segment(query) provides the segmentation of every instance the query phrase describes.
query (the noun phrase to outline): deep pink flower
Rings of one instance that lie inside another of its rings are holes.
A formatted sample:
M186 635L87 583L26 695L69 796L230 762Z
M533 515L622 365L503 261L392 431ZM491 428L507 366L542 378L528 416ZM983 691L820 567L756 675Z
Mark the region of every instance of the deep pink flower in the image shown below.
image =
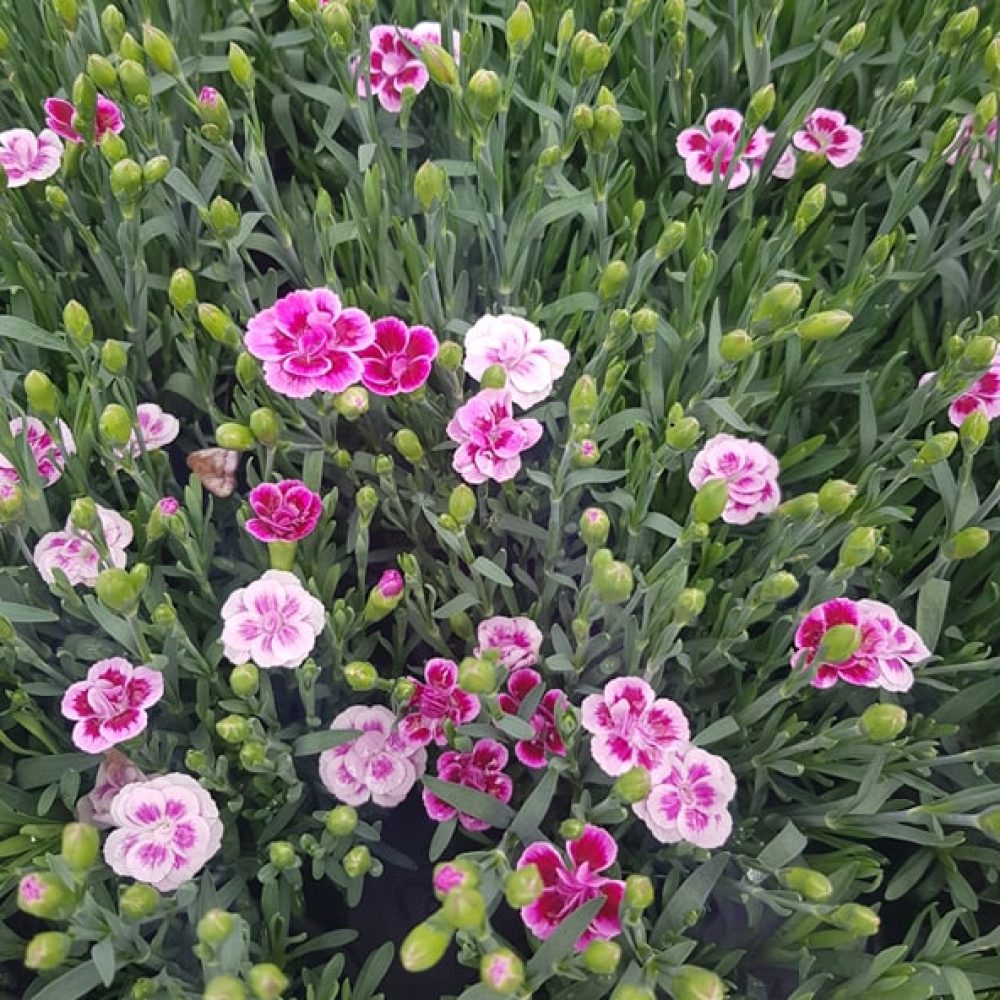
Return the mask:
M724 178L737 154L743 122L743 115L734 109L720 108L707 113L704 128L692 127L682 130L676 140L677 151L685 159L685 170L688 178L700 185L709 185ZM745 185L751 176L750 163L760 162L767 149L762 132L758 130L750 139L743 153L738 158L728 182L728 189L735 189Z
M205 85L199 90L198 103L212 107L219 103L221 96L220 92L215 87Z
M502 744L490 739L483 739L476 742L470 752L446 751L440 755L437 765L437 776L442 780L467 787L491 796L504 804L509 803L513 790L513 781L503 770L508 761L508 752ZM428 815L437 822L444 822L458 816L460 824L467 830L480 831L490 828L490 824L475 817L461 812L424 788L423 799Z
M371 344L376 330L367 314L357 308L342 308L340 299L326 288L291 292L249 320L245 341L246 350L263 362L265 381L275 391L293 398L306 398L316 391L341 392L361 379L364 368L356 353Z
M147 452L163 448L177 438L180 428L179 419L166 412L156 403L144 403L138 405L136 412L137 424L126 447L132 457L139 457L144 447Z
M255 516L247 521L246 530L258 540L264 542L296 542L304 538L314 530L322 513L322 498L298 480L288 479L275 484L263 483L257 486L250 492L249 502Z
M59 569L65 574L71 586L83 585L93 587L102 568L108 567L125 568L127 561L126 547L131 543L134 533L130 522L115 511L97 505L104 545L107 551L107 559L103 560L94 534L75 527L68 518L63 531L49 532L41 537L32 554L33 561L40 576L49 586L55 582L54 570Z
M676 743L690 739L689 723L681 708L670 699L656 698L653 688L642 678L621 677L609 680L601 694L588 695L581 704L581 725L592 735L591 753L596 763L609 776L619 776L637 765L651 770L659 763L668 749Z
M386 569L381 575L376 586L382 598L389 600L397 597L402 594L405 588L405 581L401 571L394 569Z
M736 782L728 763L722 758L683 742L669 749L656 769L651 772L653 787L647 798L633 805L633 810L646 824L655 838L662 843L675 843L683 840L703 848L716 848L725 843L732 831L732 820L727 808L736 791Z
M774 139L774 133L762 127L754 133L754 154L746 156L752 171L755 175L760 172L764 160L770 149ZM787 147L782 152L772 171L773 176L783 180L791 179L794 175L797 163L795 153L791 147Z
M400 730L404 737L415 744L424 746L432 742L442 747L447 742L443 725L448 721L457 726L470 722L478 715L480 707L477 697L458 688L458 668L456 662L442 658L432 658L427 662L424 672L424 683L416 682L416 688L408 706L408 714L400 721Z
M949 419L953 426L960 427L968 416L980 410L990 421L1000 416L1000 347L998 347L988 369L950 403L948 413ZM934 378L936 372L927 372L921 378L919 384L923 385Z
M180 503L176 498L168 496L160 499L157 504L160 514L166 517L171 517L179 512L180 508Z
M57 441L40 420L32 415L26 418L16 417L10 420L9 429L14 441L14 447L19 451L22 437L26 439L28 448L44 487L51 486L62 477L66 456L76 452L75 442L68 426L61 419L56 422L59 437ZM20 482L20 476L8 457L0 453L0 482L15 483Z
M117 794L109 810L114 828L104 844L104 859L118 875L150 884L160 892L172 891L196 875L218 851L221 845L223 826L218 810L210 794L188 775L172 773L138 783L127 785Z
M972 147L968 157L970 165L978 161L982 155L991 157L996 144L1000 119L994 118L989 122L983 135L979 137L974 136L974 122L973 115L966 115L962 120L955 139L945 152L946 160L950 165L956 164L961 156ZM991 162L984 165L984 173L987 178L992 178L993 168Z
M543 636L536 624L526 617L513 617L495 616L481 622L477 631L478 645L474 652L475 657L481 656L485 650L496 650L499 654L499 662L509 670L532 666L537 663Z
M845 115L839 111L822 108L817 108L807 118L803 128L793 134L793 143L797 148L807 153L817 153L823 155L834 168L845 168L856 160L861 151L863 143L863 135L861 131L847 123Z
M123 754L115 749L110 749L104 754L98 769L93 790L76 802L76 812L78 820L103 829L112 825L110 806L118 792L128 784L145 781L144 773Z
M402 803L426 767L426 750L403 738L397 727L395 715L385 706L365 706L357 705L344 710L331 722L331 730L358 730L363 734L350 742L329 749L320 754L319 773L324 787L335 797L346 804L356 807L370 800L376 805L390 808Z
M537 769L547 766L547 753L556 756L566 756L566 748L554 715L566 705L566 694L555 688L544 693L529 721L534 731L534 737L529 740L518 740L515 745L515 754L520 762L529 768ZM517 715L522 703L532 690L542 683L541 676L534 670L523 668L514 670L507 679L507 693L500 693L498 697L499 706L506 714Z
M529 846L518 861L517 869L533 864L537 867L545 889L536 901L520 911L526 927L539 939L546 940L568 916L595 898L604 897L605 904L576 942L576 950L581 951L595 938L612 939L622 931L619 912L624 892L624 882L600 875L617 859L618 847L611 835L599 827L587 824L580 837L567 843L568 864L552 845L539 841Z
M391 316L378 319L374 322L375 340L358 354L364 365L362 382L368 390L378 395L387 396L412 392L424 385L429 377L439 346L435 334L426 326L407 327L402 320Z
M688 477L691 485L698 489L707 482L722 479L727 483L729 494L722 516L723 521L732 524L747 524L760 515L773 512L779 505L781 496L778 484L779 465L777 459L761 444L722 433L708 440L695 457Z
M435 894L438 898L443 900L451 891L457 888L474 888L476 884L474 872L467 866L461 866L444 861L435 867L432 880Z
M512 480L521 467L520 453L537 443L542 434L542 425L532 418L514 419L511 393L507 390L484 389L459 408L446 427L447 436L460 445L453 458L453 467L469 484L479 484L491 479L497 482Z
M77 112L73 104L66 100L52 97L44 101L44 107L46 118L46 126L62 138L73 143L83 142L83 138L71 124ZM109 133L118 134L124 130L124 124L120 109L116 103L107 97L99 95L97 99L95 119L95 142L100 142L104 135Z
M53 176L60 169L63 146L55 132L45 128L38 136L23 127L0 132L0 166L5 171L8 188L18 188L31 182L45 180Z

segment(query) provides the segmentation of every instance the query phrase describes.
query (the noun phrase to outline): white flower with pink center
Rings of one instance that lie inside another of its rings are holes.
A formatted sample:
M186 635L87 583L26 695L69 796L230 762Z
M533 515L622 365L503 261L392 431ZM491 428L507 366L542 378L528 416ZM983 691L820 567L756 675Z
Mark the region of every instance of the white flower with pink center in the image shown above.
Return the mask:
M722 433L710 439L694 458L689 475L690 484L697 489L709 481L724 480L728 488L728 498L722 514L723 521L732 524L747 524L758 516L771 513L779 506L781 496L778 484L779 465L777 459L761 444Z
M481 622L477 631L478 645L473 654L479 658L486 650L496 650L499 654L499 662L509 670L531 667L538 661L540 648L543 640L542 634L535 623L525 617L513 617L495 616Z
M860 154L863 143L863 133L855 127L847 123L846 115L839 111L817 107L807 118L802 129L795 132L793 136L793 144L803 152L823 155L834 168L843 168L854 162Z
M94 586L102 568L125 568L127 561L126 549L135 535L129 521L115 511L96 504L104 544L107 554L106 558L102 557L95 534L75 527L69 519L62 531L50 532L41 537L32 554L33 561L40 576L49 585L55 583L55 569L64 573L71 586Z
M14 448L20 450L23 438L26 442L31 456L44 487L51 486L62 477L66 456L76 452L75 442L68 426L61 420L57 420L58 441L38 418L30 416L26 418L16 417L9 422L9 430L14 440ZM15 483L20 482L20 475L8 456L0 453L0 482Z
M160 449L175 440L179 433L180 425L176 417L163 411L159 405L154 403L143 403L136 408L137 426L133 431L127 447L133 457L138 457L144 448L147 452Z
M94 787L91 792L79 799L76 804L76 812L78 820L101 828L106 828L112 825L110 807L115 797L122 788L129 784L145 781L145 774L123 754L115 749L110 749L104 754L96 776Z
M751 164L760 162L768 149L760 129L751 136L743 152L738 155L744 116L736 110L721 107L708 113L704 127L692 127L681 130L676 141L677 152L685 159L685 170L689 179L702 186L721 182L736 159L727 185L730 190L742 187L752 177Z

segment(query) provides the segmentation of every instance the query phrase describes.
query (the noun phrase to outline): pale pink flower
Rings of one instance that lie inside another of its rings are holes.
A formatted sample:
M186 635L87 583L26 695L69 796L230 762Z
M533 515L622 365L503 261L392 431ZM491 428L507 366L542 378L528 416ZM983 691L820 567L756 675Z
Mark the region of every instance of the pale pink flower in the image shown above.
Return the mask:
M8 188L17 188L34 181L43 181L53 176L60 169L63 146L55 132L45 128L38 136L23 127L0 132L0 164L6 175Z
M971 147L969 154L970 165L978 161L982 155L991 157L996 144L1000 120L994 118L987 124L984 135L974 138L974 119L972 114L963 117L955 139L945 152L946 160L950 165L955 165L959 159ZM993 168L991 162L983 166L986 178L992 178Z
M458 668L455 662L442 658L432 658L427 662L424 672L424 682L415 682L415 690L407 707L409 712L400 722L400 731L406 739L415 744L423 746L433 742L441 747L447 742L444 727L446 721L458 726L470 722L479 714L480 705L477 697L458 688Z
M548 761L547 754L554 756L566 756L566 748L555 717L556 712L561 710L566 704L566 696L561 690L551 689L543 695L529 721L535 735L529 740L518 740L515 744L515 754L520 762L530 769L544 768ZM498 696L499 707L507 714L518 715L522 703L542 681L540 674L528 668L521 668L513 671L506 680L507 692L501 692Z
M834 168L843 168L854 162L860 153L863 145L863 133L855 127L848 124L845 115L839 111L822 108L817 108L807 118L803 128L794 133L793 142L796 147L804 152L822 154Z
M179 420L174 416L163 411L159 405L154 403L144 403L138 405L136 412L137 424L126 447L133 457L139 457L144 447L147 452L162 448L176 439L180 429Z
M550 844L540 841L531 844L523 853L517 864L518 869L531 865L536 865L545 888L538 899L520 911L526 927L540 940L548 939L563 921L582 906L594 899L603 896L605 903L574 945L580 952L595 938L612 939L621 932L620 910L625 888L624 882L600 875L617 860L618 846L610 833L596 826L587 824L579 838L567 842L568 865L561 853Z
M356 308L343 308L337 295L326 289L293 291L248 321L245 343L246 350L262 361L265 380L269 387L284 395L295 398L305 398L317 391L341 392L361 379L365 367L356 353L374 341L375 329L367 314Z
M26 440L31 457L44 487L51 486L62 477L66 456L76 453L75 441L69 427L61 420L57 420L58 441L38 418L30 416L26 418L16 417L10 420L9 429L19 454L22 437ZM20 482L20 476L10 458L0 453L0 482L15 483Z
M773 143L774 133L762 127L754 133L754 154L746 156L754 174L759 173L766 157ZM788 180L793 177L796 169L797 162L795 154L791 147L785 147L772 171L773 176L783 180Z
M83 138L73 126L73 119L76 115L76 109L70 101L53 97L44 101L44 109L46 117L46 126L62 138L73 143L83 142ZM108 133L119 134L124 130L124 124L120 109L116 103L100 94L97 98L94 128L94 138L97 143Z
M82 751L93 754L100 753L119 743L133 738L145 730L148 723L146 710L162 698L164 690L163 678L159 672L144 666L134 666L122 657L100 660L92 665L85 680L71 684L62 698L61 711L65 718L76 723L72 735L73 742Z
M988 369L951 402L948 411L949 419L953 426L960 427L968 416L977 411L982 412L990 421L1000 416L1000 347L998 347ZM936 372L928 372L921 377L919 384L924 385L935 377Z
M570 353L560 342L550 339L542 339L539 328L523 318L508 314L482 316L466 333L464 341L465 348L464 369L473 378L480 382L487 368L499 364L507 375L506 386L514 403L523 408L528 408L542 401L552 393L555 383L563 374L570 360Z
M777 460L762 444L721 433L708 440L695 457L688 477L691 485L698 489L709 481L724 480L728 488L728 498L722 514L723 521L730 524L747 524L759 516L773 512L779 506L781 495L778 483L779 465Z
M333 730L357 730L362 734L353 741L326 750L320 755L319 774L324 787L336 798L348 805L357 806L371 800L375 805L391 808L402 803L426 768L427 750L405 739L399 731L394 714L384 706L358 706L350 707L339 714L330 725Z
M694 182L704 186L721 181L726 175L735 157L736 162L728 181L728 189L735 189L745 185L751 176L751 163L760 161L766 151L763 135L759 130L751 136L743 153L737 156L743 124L743 115L734 109L720 108L707 113L704 127L689 127L680 132L676 141L677 152L684 158L686 175Z
M541 437L543 428L539 422L530 418L514 419L511 394L508 390L484 389L459 408L446 427L447 436L460 445L453 458L453 467L469 484L480 484L489 480L503 482L514 478L522 466L520 453L535 445Z
M592 735L591 754L597 764L609 776L619 776L637 765L653 770L671 746L690 739L689 723L681 708L674 702L665 698L656 698L653 688L642 678L621 677L609 680L601 694L588 695L581 704L581 726Z
M725 843L732 831L732 819L727 808L736 791L736 782L730 767L724 759L684 742L670 748L656 769L651 772L652 790L647 798L633 805L633 810L645 823L655 838L662 843L685 841L701 848L716 848Z
M223 825L216 805L210 794L187 774L171 773L142 782L126 785L115 797L110 808L110 817L114 828L104 844L104 857L109 866L120 876L150 884L160 892L170 892L195 876L221 848Z
M321 602L308 593L293 573L277 570L268 570L258 580L233 592L222 606L221 613L224 623L221 639L227 659L237 665L251 661L261 668L297 668L308 657L325 626L325 611Z
M145 774L123 754L115 749L110 749L103 756L97 771L94 787L91 792L79 799L76 804L76 814L79 821L91 824L99 828L106 828L112 826L110 806L118 792L128 784L145 781Z
M369 66L360 67L360 56L355 56L350 62L351 73L357 75L357 90L359 97L367 98L372 92L386 111L397 115L402 108L403 89L409 87L418 94L425 88L430 78L427 68L419 54L419 43L405 30L389 25L380 25L370 28L369 43L370 47Z
M470 788L488 795L504 804L509 802L513 792L513 781L502 769L507 765L509 757L508 752L502 744L490 739L481 739L476 742L470 752L447 751L441 754L437 763L437 776L444 781ZM482 831L490 828L490 824L473 816L461 812L424 788L423 801L429 817L439 822L445 822L457 816L462 827L472 831Z
M477 631L478 645L473 654L480 657L486 650L496 650L499 654L499 663L509 670L533 666L538 660L543 637L537 625L526 617L513 617L495 616L481 622Z
M126 549L135 535L129 521L115 511L96 504L107 556L103 559L95 534L75 527L68 518L63 531L49 532L42 536L36 545L32 555L36 569L47 584L51 585L55 582L54 570L59 569L64 573L71 586L94 586L101 569L106 567L123 568L127 565Z
M323 510L321 497L298 480L288 479L274 483L263 483L255 487L249 495L249 502L255 516L247 521L246 530L261 542L296 542L306 537L315 529Z
M426 326L409 327L400 319L391 316L374 320L375 340L357 354L364 366L362 382L368 390L378 395L387 396L413 392L425 384L431 372L432 364L438 352L438 341L434 333Z

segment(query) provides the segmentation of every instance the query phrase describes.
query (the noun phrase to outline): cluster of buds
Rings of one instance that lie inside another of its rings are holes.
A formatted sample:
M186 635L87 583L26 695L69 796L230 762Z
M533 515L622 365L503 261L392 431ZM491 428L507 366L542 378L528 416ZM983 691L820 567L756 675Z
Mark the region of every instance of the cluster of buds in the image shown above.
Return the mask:
M632 571L628 564L614 559L610 549L598 548L591 557L593 591L602 603L609 605L625 603L631 596L634 586L634 579Z

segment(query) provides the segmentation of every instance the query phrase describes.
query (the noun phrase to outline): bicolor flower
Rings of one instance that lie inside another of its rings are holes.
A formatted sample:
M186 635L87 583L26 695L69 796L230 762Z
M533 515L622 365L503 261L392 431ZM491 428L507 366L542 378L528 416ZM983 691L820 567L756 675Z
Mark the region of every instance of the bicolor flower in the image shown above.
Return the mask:
M136 410L137 426L133 431L127 447L133 457L138 457L144 448L147 452L162 448L174 441L178 435L180 428L179 420L174 416L165 412L157 403L141 403Z
M400 721L400 730L406 739L415 744L423 746L433 742L441 747L446 743L444 724L450 721L455 727L470 722L479 714L480 705L477 697L458 688L458 668L456 662L438 657L429 660L425 666L423 682L415 682L415 689L407 708L408 714Z
M529 740L518 740L515 744L515 754L520 762L532 770L546 767L548 756L566 756L566 748L556 720L556 714L566 703L566 696L561 690L552 689L545 692L528 721L534 731L534 736ZM514 669L507 679L507 692L501 692L498 696L498 704L506 714L517 715L524 700L542 681L541 675L531 668Z
M9 429L14 441L14 447L19 448L22 438L26 441L33 462L44 487L51 486L61 478L67 455L75 454L76 448L73 436L68 426L61 420L57 420L58 440L54 437L38 417L30 416L26 418L16 417L10 420ZM0 452L0 482L16 483L20 481L20 476L9 457Z
M83 138L73 126L73 119L76 115L76 109L72 103L64 99L52 97L45 100L43 105L46 117L46 126L66 141L74 143L83 143ZM120 109L116 103L100 94L97 98L94 126L94 134L95 142L99 142L107 133L118 134L124 130L124 123Z
M31 182L47 180L59 171L64 146L57 134L49 129L45 129L37 136L28 129L15 128L0 132L0 166L5 171L8 188L18 188Z
M998 347L988 369L951 402L948 411L949 419L953 426L960 427L968 416L980 410L990 421L1000 416L1000 347ZM920 378L920 386L935 378L936 372L927 372Z
M321 497L298 480L290 479L273 483L263 483L255 487L249 495L249 502L255 516L247 521L246 530L261 542L296 542L308 536L315 528L322 513L323 506Z
M502 744L490 739L477 740L470 752L446 751L440 755L437 765L437 776L442 780L476 790L492 797L504 804L510 801L513 791L513 781L502 769L508 764L508 751ZM429 817L439 822L448 821L457 815L460 823L466 830L479 831L488 829L490 824L473 816L462 813L426 789L423 792L423 801Z
M115 797L122 788L129 784L145 781L145 774L121 752L112 748L105 752L97 771L94 787L91 792L79 799L76 804L76 816L81 821L103 829L112 826L110 807Z
M834 168L843 168L854 162L860 153L863 145L863 133L855 127L847 123L846 117L842 112L818 107L807 118L802 129L795 132L793 138L794 146L804 152L822 155Z
M761 444L722 433L708 440L694 458L689 475L689 482L697 489L709 481L724 480L728 488L728 498L722 514L723 521L732 524L747 524L759 516L773 512L779 506L781 494L778 483L779 467L777 459Z
M48 585L54 584L56 568L64 573L70 585L93 587L102 568L124 568L127 563L126 549L133 539L134 533L131 523L117 512L97 504L97 509L106 556L102 556L102 550L94 533L75 527L69 518L63 530L47 533L40 538L31 557L39 574Z
M743 115L734 109L720 108L707 113L704 127L689 127L679 133L676 143L677 152L684 158L686 175L695 183L705 186L723 180L735 160L727 185L730 190L744 186L752 175L751 164L760 162L768 149L763 135L759 130L751 136L743 152L738 154L743 124Z
M378 395L387 396L413 392L425 384L429 376L438 351L438 341L432 330L425 326L408 327L402 320L391 316L374 320L375 340L357 354L364 365L362 382L368 390Z
M946 160L950 165L955 165L961 156L968 151L970 165L976 163L982 156L991 157L996 146L1000 119L994 118L987 124L984 134L977 138L974 134L974 119L972 115L966 115L962 120L955 139L945 152ZM992 178L993 168L992 163L985 163L984 171L986 178Z
M480 622L477 632L478 644L475 650L475 656L480 656L487 650L495 650L499 655L499 662L509 670L532 666L537 663L543 636L536 624L526 617L513 617L495 616Z

